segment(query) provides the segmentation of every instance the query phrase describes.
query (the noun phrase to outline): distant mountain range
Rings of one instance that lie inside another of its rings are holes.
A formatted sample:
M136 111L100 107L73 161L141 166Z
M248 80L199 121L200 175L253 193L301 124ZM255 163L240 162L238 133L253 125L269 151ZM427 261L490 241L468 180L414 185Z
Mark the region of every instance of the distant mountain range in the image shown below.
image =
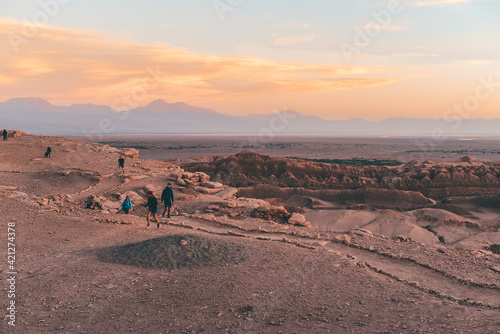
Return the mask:
M353 119L345 121L326 120L316 116L303 115L291 110L271 115L258 114L245 116L233 116L219 113L211 109L200 108L183 103L168 103L161 99L152 102L144 107L119 112L108 106L91 104L77 104L69 106L56 106L41 98L29 97L25 98L14 98L0 104L0 128L17 129L36 134L77 134L94 133L127 134L211 134L215 133L228 134L234 133L257 134L268 137L277 134L351 135L356 136L436 136L437 140L440 135L453 136L495 136L500 135L500 119L488 120L484 119L446 120L441 119L391 118L380 121L368 121L361 119Z

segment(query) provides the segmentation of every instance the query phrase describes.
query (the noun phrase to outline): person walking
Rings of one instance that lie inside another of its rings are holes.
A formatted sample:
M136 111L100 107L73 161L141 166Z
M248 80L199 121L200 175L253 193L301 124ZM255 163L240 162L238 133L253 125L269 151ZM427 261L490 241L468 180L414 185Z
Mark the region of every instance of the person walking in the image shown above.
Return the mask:
M152 213L154 218L157 223L157 228L160 228L160 223L157 215L158 211L158 202L152 191L149 191L148 196L148 202L144 205L149 208L148 209L147 220L147 228L149 228L150 224L150 217Z
M8 133L6 129L4 129L3 132L3 140L6 141L7 141L8 137Z
M47 147L46 153L45 154L45 158L50 158L51 156L51 151L52 151L50 147Z
M162 215L163 218L165 215L165 213L168 209L168 214L167 218L170 218L171 208L173 204L174 200L173 189L172 191L171 183L168 183L166 187L163 191L161 197L161 202L162 200L165 206L165 209Z
M126 215L127 214L132 210L132 203L129 197L130 196L126 196L126 198L123 202L122 205L122 209Z
M119 170L120 168L121 173L124 173L124 166L125 160L122 155L118 160Z

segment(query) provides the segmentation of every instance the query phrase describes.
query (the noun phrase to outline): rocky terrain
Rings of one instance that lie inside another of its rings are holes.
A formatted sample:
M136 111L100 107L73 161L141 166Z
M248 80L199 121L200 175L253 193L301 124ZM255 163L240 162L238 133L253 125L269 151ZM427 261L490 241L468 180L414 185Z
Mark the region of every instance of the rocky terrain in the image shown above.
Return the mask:
M438 162L413 160L406 164L394 167L376 166L349 166L267 156L255 153L247 149L237 154L222 158L214 157L211 161L204 163L193 163L185 167L189 170L196 170L206 172L214 179L236 187L243 187L264 184L275 185L281 187L302 187L310 189L350 189L371 188L415 191L436 199L457 196L475 196L489 194L495 195L499 193L500 175L500 162L481 161L469 156L463 157L460 161L452 162Z
M2 331L25 333L61 332L66 333L361 333L500 333L500 277L498 189L499 164L468 157L456 162L413 162L397 167L351 167L264 156L248 151L183 167L171 162L138 159L139 151L64 138L23 135L2 143L0 154L0 210L5 240L8 222L16 222L17 316L15 329L2 323ZM144 201L149 190L158 197L167 182L172 182L176 201L171 220L161 217L161 228L146 229ZM120 204L127 195L133 200L134 208L128 216L120 211ZM118 156L126 156L125 173L118 173ZM52 158L42 157L47 145L52 148ZM2 263L2 276L8 272Z

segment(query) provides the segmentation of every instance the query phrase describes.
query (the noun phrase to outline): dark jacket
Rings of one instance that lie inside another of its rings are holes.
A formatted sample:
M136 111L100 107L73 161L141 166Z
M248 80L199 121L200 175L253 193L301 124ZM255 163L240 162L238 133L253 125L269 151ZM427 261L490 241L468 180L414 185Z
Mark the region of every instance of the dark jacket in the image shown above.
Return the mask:
M158 203L157 199L153 196L152 197L148 197L148 202L144 205L149 208L150 211L156 211L158 208Z
M168 188L168 187L164 189L161 196L161 201L166 202L172 202L174 201L174 197L172 188Z

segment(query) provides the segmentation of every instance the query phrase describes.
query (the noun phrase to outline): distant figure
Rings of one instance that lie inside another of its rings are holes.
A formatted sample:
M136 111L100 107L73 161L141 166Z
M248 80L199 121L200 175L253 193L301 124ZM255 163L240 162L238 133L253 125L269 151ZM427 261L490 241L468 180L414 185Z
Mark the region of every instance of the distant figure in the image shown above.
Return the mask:
M126 198L123 202L122 205L122 209L126 215L127 214L132 210L132 203L129 197L130 196L126 196Z
M170 214L172 205L174 201L174 197L172 188L171 187L171 183L168 183L166 187L163 191L161 197L161 202L162 200L165 206L165 209L162 216L165 217L165 213L168 209L168 216L166 217L170 218Z
M160 228L160 223L157 215L158 211L158 202L152 191L149 191L148 196L148 202L144 205L149 208L148 209L147 220L147 228L149 228L150 224L150 217L152 213L154 215L153 216L157 223L157 228Z
M123 172L124 174L124 167L125 159L122 157L121 156L118 160L119 168L122 174Z
M47 147L47 149L45 153L45 158L50 158L51 156L51 148L49 147Z
M3 140L6 141L7 141L8 137L8 133L6 129L4 129L3 132Z

